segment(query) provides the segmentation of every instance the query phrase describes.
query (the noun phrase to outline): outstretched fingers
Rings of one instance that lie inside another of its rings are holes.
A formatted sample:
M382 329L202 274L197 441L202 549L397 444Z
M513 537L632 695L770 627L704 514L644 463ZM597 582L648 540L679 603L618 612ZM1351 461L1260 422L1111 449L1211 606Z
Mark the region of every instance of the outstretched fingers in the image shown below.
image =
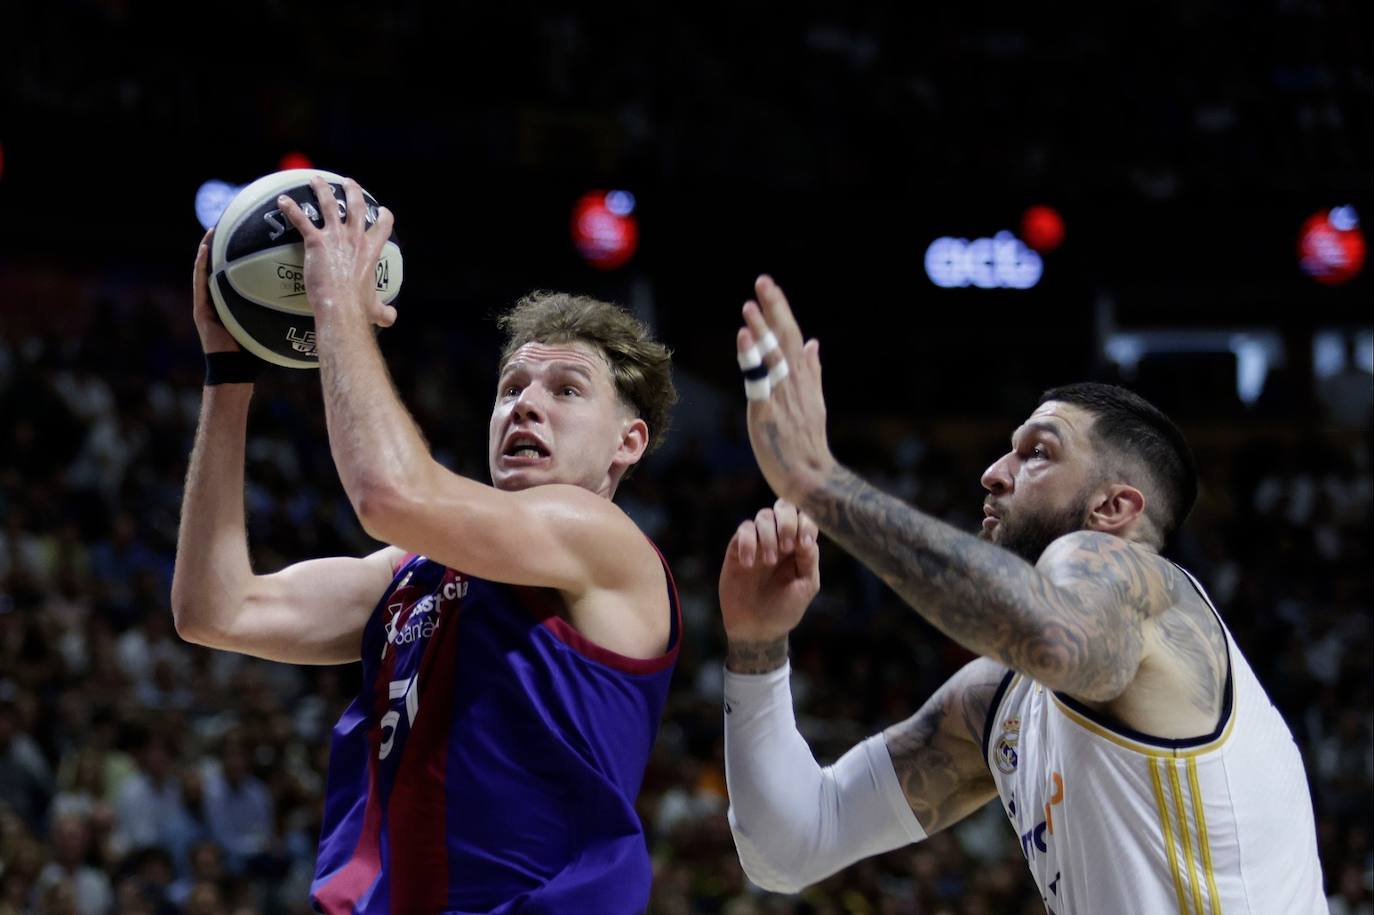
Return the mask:
M755 291L763 319L778 337L785 356L795 360L800 356L803 343L802 335L786 297L779 286L765 273L755 280Z
M742 313L746 326L737 333L737 354L740 368L744 375L746 397L750 402L767 401L773 390L785 380L790 372L790 366L777 337L764 320L758 304L751 300L745 304Z
M737 334L737 361L743 376L746 399L751 402L766 402L770 393L771 385L769 378L770 367L754 333L749 327L742 327Z

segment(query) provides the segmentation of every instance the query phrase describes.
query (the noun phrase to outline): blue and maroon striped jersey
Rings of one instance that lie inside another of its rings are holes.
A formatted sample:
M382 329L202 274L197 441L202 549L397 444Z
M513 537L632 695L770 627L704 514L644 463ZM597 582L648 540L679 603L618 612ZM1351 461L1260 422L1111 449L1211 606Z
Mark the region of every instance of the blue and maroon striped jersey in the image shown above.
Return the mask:
M670 571L664 563L672 622L667 654L646 661L624 657L590 643L558 615L563 603L555 591L496 583L468 576L420 556L407 556L363 630L363 687L334 728L323 824L311 896L317 910L329 913L641 913L647 904L652 874L645 839L634 804L656 734L680 642L680 610Z

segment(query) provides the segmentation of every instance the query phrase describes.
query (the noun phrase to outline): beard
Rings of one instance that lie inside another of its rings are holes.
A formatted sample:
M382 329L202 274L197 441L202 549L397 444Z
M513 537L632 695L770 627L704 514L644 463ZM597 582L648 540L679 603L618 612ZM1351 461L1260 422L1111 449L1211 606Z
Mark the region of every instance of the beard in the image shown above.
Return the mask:
M980 531L978 536L1009 550L1032 564L1036 563L1043 552L1052 542L1067 534L1084 529L1089 510L1085 496L1077 500L1068 508L1057 511L1044 511L1037 513L1020 512L1002 517L990 536Z

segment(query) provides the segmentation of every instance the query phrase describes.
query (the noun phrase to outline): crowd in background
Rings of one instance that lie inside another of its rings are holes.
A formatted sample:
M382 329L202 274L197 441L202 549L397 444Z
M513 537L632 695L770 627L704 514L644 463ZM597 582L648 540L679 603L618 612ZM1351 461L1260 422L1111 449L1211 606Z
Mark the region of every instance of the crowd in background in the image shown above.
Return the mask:
M291 667L193 647L174 633L168 598L183 477L199 405L201 365L178 294L163 308L136 295L101 302L81 335L44 333L41 321L0 327L0 771L0 913L307 913L331 726L358 685L358 667ZM1172 555L1201 577L1303 750L1318 818L1319 844L1333 913L1369 913L1374 866L1369 813L1374 784L1374 698L1371 694L1371 460L1368 416L1331 420L1315 396L1283 398L1268 401L1304 405L1291 415L1254 418L1244 412L1187 426L1202 469L1204 496ZM686 619L681 659L638 805L657 872L650 912L666 915L777 913L1042 913L1016 840L994 804L951 832L859 864L794 898L761 893L741 873L727 827L721 713L723 639L714 587L724 547L738 522L770 502L735 408L711 422L685 422L678 438L623 485L618 501L662 548L676 573ZM825 542L822 591L791 642L799 725L824 763L863 737L911 714L969 655L925 624L870 573ZM376 546L361 532L333 471L315 374L273 370L259 383L250 421L246 494L251 552L260 571L322 555L361 555ZM910 416L833 418L836 454L878 485L965 529L973 530L980 508L979 471L1001 451L1017 415L943 425ZM472 378L440 360L392 360L399 389L443 463L485 480L484 430L491 379ZM857 383L828 374L828 386Z
M439 168L445 181L461 185L460 163L484 174L511 166L693 183L732 178L772 187L843 188L898 185L927 192L933 180L1078 193L1110 188L1152 200L1306 182L1366 186L1370 90L1364 10L1338 0L1279 0L1246 6L1182 1L1158 6L1124 33L1108 11L1001 5L974 16L957 7L918 7L875 2L791 4L787 9L706 3L652 9L543 4L441 5L405 0L380 8L343 6L311 21L316 46L287 63L246 51L234 66L204 66L205 48L256 49L264 35L298 34L300 9L276 0L252 0L202 23L199 8L159 10L118 2L26 6L17 31L28 38L0 59L0 82L17 112L51 129L95 131L106 125L197 137L196 156L311 140L314 148L343 141L358 154L404 149L407 161ZM184 28L198 39L161 43L154 53L128 53L153 33Z

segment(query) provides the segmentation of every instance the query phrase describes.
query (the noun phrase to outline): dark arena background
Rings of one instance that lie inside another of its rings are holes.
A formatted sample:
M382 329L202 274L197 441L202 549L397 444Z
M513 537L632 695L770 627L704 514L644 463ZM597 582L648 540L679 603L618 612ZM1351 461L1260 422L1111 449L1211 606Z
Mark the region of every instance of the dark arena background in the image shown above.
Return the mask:
M196 648L174 634L168 594L181 495L204 371L190 311L190 270L203 223L237 186L297 161L353 176L395 212L406 271L397 324L380 338L399 391L443 464L482 481L498 337L491 316L532 288L586 292L631 306L674 348L681 399L670 441L621 489L618 501L662 548L676 572L687 621L681 661L638 805L656 869L651 913L1041 913L1017 839L993 804L950 833L854 866L795 897L762 893L742 876L725 819L717 570L734 526L772 500L749 450L733 343L741 305L764 270L787 290L804 331L821 339L832 444L841 461L912 504L971 531L981 514L979 477L1047 386L1085 378L1126 383L1172 414L1193 443L1205 488L1172 555L1204 582L1303 749L1332 913L1371 912L1374 727L1371 716L1371 407L1374 351L1365 219L1374 220L1374 94L1368 3L1303 0L1054 9L1046 5L690 4L590 8L525 3L338 5L247 1L223 8L96 0L7 7L0 63L0 913L306 913L331 726L357 684L355 668L294 668ZM822 591L792 641L799 724L822 762L911 712L968 657L832 544L823 544ZM247 501L255 568L375 549L354 518L329 455L317 374L272 369L258 385L250 422Z

